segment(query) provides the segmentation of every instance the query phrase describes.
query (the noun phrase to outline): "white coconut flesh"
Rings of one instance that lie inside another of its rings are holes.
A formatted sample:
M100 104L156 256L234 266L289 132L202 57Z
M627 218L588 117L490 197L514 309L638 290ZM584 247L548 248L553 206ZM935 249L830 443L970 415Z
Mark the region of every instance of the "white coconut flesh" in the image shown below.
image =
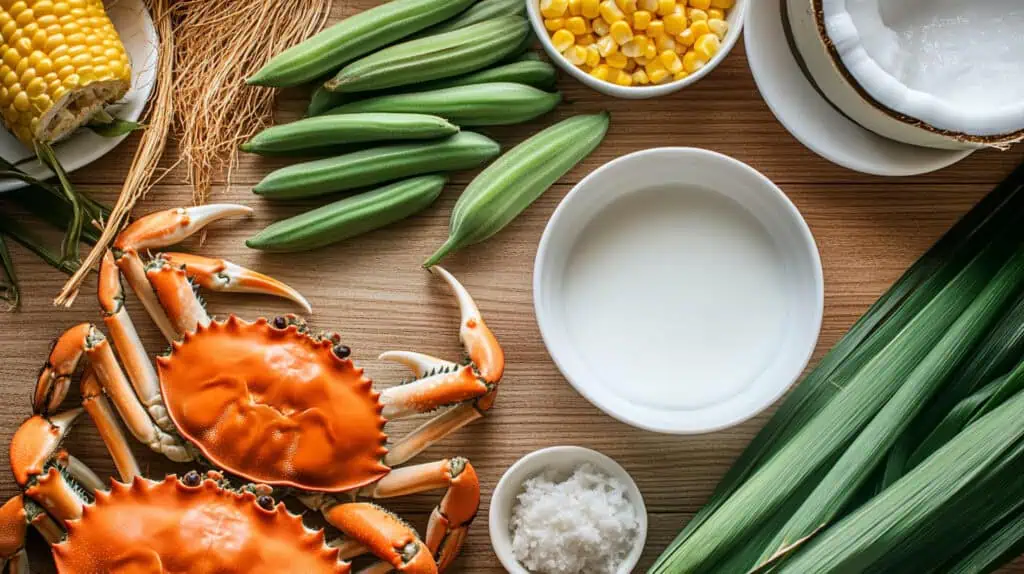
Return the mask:
M925 123L939 130L981 138L1004 136L1024 130L1024 0L821 0L824 28L840 57L843 66L856 83L878 103L893 111Z

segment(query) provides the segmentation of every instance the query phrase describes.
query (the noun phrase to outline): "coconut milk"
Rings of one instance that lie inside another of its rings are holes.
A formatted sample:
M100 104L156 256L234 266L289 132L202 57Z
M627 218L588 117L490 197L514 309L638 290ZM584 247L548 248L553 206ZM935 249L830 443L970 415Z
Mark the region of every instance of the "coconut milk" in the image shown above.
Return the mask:
M564 279L567 331L587 364L603 373L602 379L615 382L617 394L636 403L667 408L698 408L722 401L742 391L764 370L780 345L787 313L785 264L775 244L761 223L741 205L718 193L690 186L646 189L622 197L604 209L582 231L570 253Z

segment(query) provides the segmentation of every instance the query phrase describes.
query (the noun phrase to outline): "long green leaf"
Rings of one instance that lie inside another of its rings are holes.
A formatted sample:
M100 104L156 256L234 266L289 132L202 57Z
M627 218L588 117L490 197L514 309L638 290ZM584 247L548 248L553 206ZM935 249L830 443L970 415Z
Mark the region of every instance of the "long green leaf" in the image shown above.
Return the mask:
M52 170L57 176L60 183L61 190L71 204L73 211L73 216L62 244L61 263L79 263L79 243L84 222L84 210L79 196L72 185L51 147L47 143L36 142L36 152L41 162Z
M6 277L4 281L0 281L0 302L3 302L4 311L12 311L18 309L20 298L19 286L12 259L3 235L0 233L0 265L3 269Z
M49 265L69 275L74 273L78 268L77 264L64 261L57 255L51 251L37 238L19 222L0 212L0 232L28 249Z
M9 192L4 196L23 208L31 214L55 228L63 231L67 230L73 217L73 209L63 196L57 196L42 192L38 188L30 187ZM83 226L81 239L90 244L95 244L103 231L91 222ZM89 201L86 196L82 194L82 199Z
M991 474L992 469L1004 465L1019 472L1024 454L1024 420L1024 393L1020 393L994 411L970 426L915 469L863 506L812 540L777 570L781 574L804 574L812 572L865 572L914 536L921 542L928 540L925 528L932 519L953 501L979 483L978 478ZM1009 484L1017 489L1023 488L1024 480Z
M947 379L959 363L972 351L1024 285L1024 249L1019 249L979 295L906 378L892 397L849 446L839 460L819 483L792 518L778 533L761 560L767 560L779 550L794 543L833 521L871 475L907 426Z
M1024 507L1005 520L990 532L986 533L983 541L953 563L940 570L945 574L984 574L995 571L1008 562L1024 554Z
M1006 227L1011 214L1024 208L1024 163L1017 170L950 229L931 249L909 268L899 280L853 325L851 329L787 397L774 415L748 446L720 482L710 500L686 526L649 571L659 572L669 558L669 552L689 538L736 490L762 462L776 453L817 413L834 397L839 386L858 370L904 327L967 262L978 246Z
M1024 233L1023 214L1016 214L1011 228L990 243L951 281L893 338L843 385L831 400L745 482L682 544L671 548L652 572L700 572L726 554L755 528L776 512L784 501L825 463L848 445L893 395L908 372L918 364L939 341L947 329L978 295L1005 261Z

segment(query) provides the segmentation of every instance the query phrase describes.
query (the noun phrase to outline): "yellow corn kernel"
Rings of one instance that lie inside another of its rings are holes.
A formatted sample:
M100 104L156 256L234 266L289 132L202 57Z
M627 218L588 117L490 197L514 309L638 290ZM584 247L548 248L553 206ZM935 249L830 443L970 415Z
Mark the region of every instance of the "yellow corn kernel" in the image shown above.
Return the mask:
M541 14L546 18L560 18L564 16L568 9L568 0L540 0Z
M719 51L721 44L718 36L709 33L699 37L694 46L694 51L700 59L706 62L711 60Z
M706 11L699 9L692 8L685 11L690 20L694 22L699 21L704 21L708 20L708 15Z
M637 11L637 0L616 0L616 4L627 16L632 14Z
M632 75L632 81L633 85L647 85L649 82L649 78L644 70L639 69L634 71Z
M657 52L658 54L656 45L652 42L647 45L644 55L648 60L656 58Z
M634 61L640 66L645 66L651 61L645 56L641 56L634 59Z
M611 68L606 64L599 64L599 65L594 67L594 69L590 73L590 75L600 80L608 80Z
M685 14L678 13L674 13L664 17L665 29L666 33L672 35L676 35L686 29L688 24Z
M676 42L672 37L665 35L658 37L655 41L656 47L659 52L663 52L667 50L675 50L676 46Z
M665 16L674 12L676 5L675 0L658 0L658 7L657 11L660 16Z
M682 60L684 71L690 74L694 73L704 67L706 62L702 61L694 51L690 51L683 56Z
M586 18L590 19L594 19L600 16L600 0L581 0L581 15Z
M563 52L575 43L575 35L565 29L561 29L554 33L551 38L552 43L556 51Z
M595 35L588 33L580 36L576 39L576 44L580 46L587 47L593 45L596 41Z
M663 68L659 68L654 70L653 72L648 72L649 81L654 84L659 84L664 82L670 78L670 73Z
M632 85L632 75L628 73L619 73L615 80L615 84L628 87Z
M586 59L586 65L591 67L595 67L599 65L601 60L601 55L598 48L596 44L591 44L586 47L587 54Z
M673 79L674 81L678 81L684 79L690 75L684 70L674 74Z
M582 12L582 0L568 0L568 12L570 16L581 16Z
M675 43L674 51L681 56L688 52L690 49L690 47L677 40Z
M652 16L650 12L645 10L638 10L633 15L633 29L640 31L646 30L652 21Z
M724 20L726 16L724 10L716 9L712 9L706 10L709 19L717 19Z
M621 53L629 58L635 58L643 55L646 50L647 40L645 36L637 35L632 39L621 45L620 49Z
M610 36L621 46L633 38L633 32L629 25L624 21L621 20L611 24L610 29Z
M690 7L697 9L706 10L711 7L711 0L689 0Z
M618 45L611 36L605 36L597 39L596 45L599 51L601 57L605 57L606 58L612 54L616 53L618 50Z
M620 69L624 68L628 62L628 58L620 52L615 52L605 57L606 63L613 68Z
M652 37L656 38L660 36L665 35L665 31L664 22L661 20L653 20L649 25L646 31L648 37Z
M657 12L659 4L659 0L639 0L638 5L639 9L652 13Z
M581 46L571 46L563 52L563 56L571 63L576 66L580 66L585 64L587 60L587 49Z
M628 59L626 64L622 71L632 73L637 67L637 63L635 59Z
M592 29L595 34L600 37L603 37L608 35L610 31L610 27L608 23L602 18L598 18L593 20L592 25Z
M609 69L606 80L611 83L616 83L618 76L622 73L620 69L610 68Z
M718 9L727 10L732 8L735 4L735 0L710 0L710 6Z
M585 34L590 30L586 20L579 16L574 16L565 20L565 29L577 36L581 36Z
M714 18L710 18L707 22L710 31L723 40L728 31L728 25L727 21Z
M546 29L551 32L555 32L564 28L565 26L565 20L562 18L554 18L550 19L545 19L544 24Z
M674 74L683 70L683 66L682 62L676 53L670 50L665 50L658 55L659 59L668 71Z
M618 22L624 20L625 15L619 7L615 4L613 0L604 0L600 5L599 9L601 17L610 25Z
M686 47L692 46L695 42L698 36L696 35L691 27L686 29L677 36L678 43L683 46Z
M702 21L696 21L692 23L689 29L693 35L696 40L703 36L711 33L710 27L706 21L700 20Z

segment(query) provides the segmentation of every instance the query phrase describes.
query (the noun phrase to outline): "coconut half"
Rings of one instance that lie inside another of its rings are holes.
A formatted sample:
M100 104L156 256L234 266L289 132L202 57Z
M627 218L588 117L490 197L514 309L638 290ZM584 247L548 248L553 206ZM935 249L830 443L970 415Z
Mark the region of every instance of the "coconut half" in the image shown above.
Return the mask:
M835 106L861 125L883 136L916 145L941 148L992 146L1003 147L1024 139L1024 0L787 0L788 18L795 46L815 84Z

